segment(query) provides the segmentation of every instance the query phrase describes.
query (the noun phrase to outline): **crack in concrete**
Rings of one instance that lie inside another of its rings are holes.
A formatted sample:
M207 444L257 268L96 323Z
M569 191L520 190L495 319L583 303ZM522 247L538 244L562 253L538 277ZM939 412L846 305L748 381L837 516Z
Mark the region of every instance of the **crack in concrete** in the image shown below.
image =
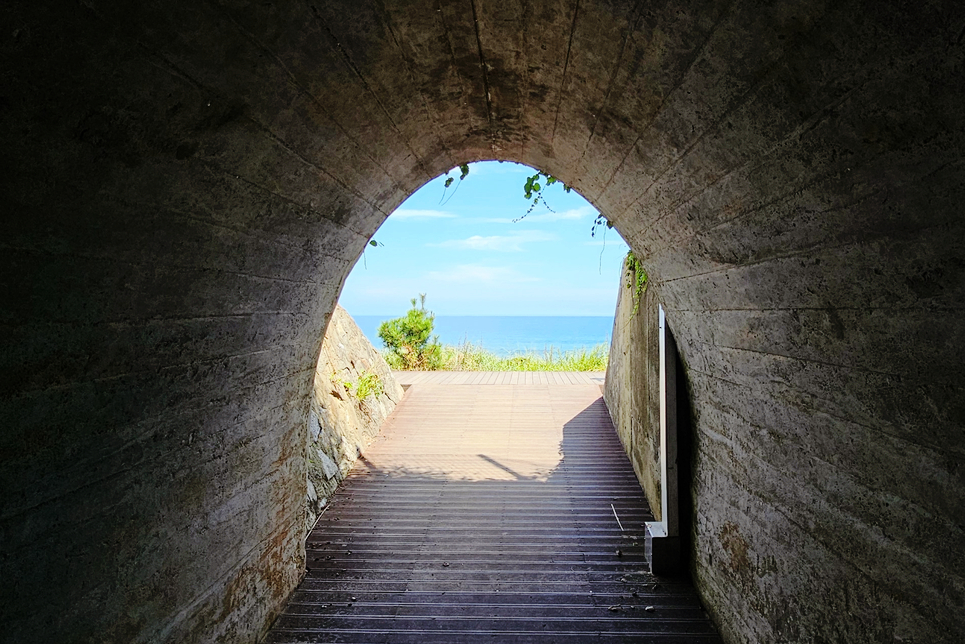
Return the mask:
M558 99L552 132L550 141L551 145L555 146L555 138L558 127L559 118L563 99L563 95L569 63L579 10L580 0L576 0L574 8L570 32L568 40L567 49L564 59L563 71L558 92Z
M383 102L369 84L359 68L320 15L315 7L311 6L312 12L335 46L336 51L340 54L349 68L357 77L366 91L370 94L383 113L393 130L404 144L429 180L434 177L428 170L423 160L415 151L394 120Z
M469 0L471 5L474 29L480 66L482 74L491 139L491 148L494 155L498 154L496 142L497 131L493 109L488 73L488 68L483 50L479 28L479 23L476 4L475 0Z
M642 137L643 133L649 130L659 115L663 113L665 107L670 99L680 88L687 78L689 73L704 52L713 37L738 0L730 0L727 6L721 13L698 47L695 48L692 57L686 62L686 66L681 73L677 83L666 95L652 115L651 119L640 128L636 137L625 153L617 166L598 194L597 200L602 198L626 163L630 155ZM626 208L621 214L627 212L630 208Z

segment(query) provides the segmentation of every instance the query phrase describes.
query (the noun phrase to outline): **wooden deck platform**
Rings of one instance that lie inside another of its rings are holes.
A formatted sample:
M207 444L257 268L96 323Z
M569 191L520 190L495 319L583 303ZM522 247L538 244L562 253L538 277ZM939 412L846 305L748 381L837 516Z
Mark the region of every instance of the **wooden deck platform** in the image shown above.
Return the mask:
M407 643L526 642L553 644L592 642L717 643L721 642L688 581L656 578L645 571L643 525L652 515L609 421L598 382L577 384L537 383L536 373L517 384L494 384L506 376L467 375L463 385L433 383L403 374L401 381L412 386L385 425L381 435L349 475L308 540L308 573L266 639L273 644L301 642Z

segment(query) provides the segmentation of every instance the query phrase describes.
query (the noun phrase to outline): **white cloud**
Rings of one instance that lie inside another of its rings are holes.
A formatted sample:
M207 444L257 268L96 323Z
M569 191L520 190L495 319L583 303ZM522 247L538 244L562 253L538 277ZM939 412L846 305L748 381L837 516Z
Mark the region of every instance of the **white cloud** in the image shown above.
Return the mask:
M512 235L481 236L475 235L465 239L457 239L427 244L429 246L460 249L505 252L515 252L523 250L523 243L553 241L557 239L556 235L539 231L521 231Z
M497 282L502 283L517 283L541 281L540 278L522 274L511 268L503 266L492 266L468 264L456 266L444 272L440 271L433 271L426 274L428 278L444 282L476 283L480 282L491 283Z
M592 217L596 215L596 210L591 207L585 206L580 208L557 212L548 212L540 214L531 214L526 217L524 221L551 221L578 220Z
M518 223L519 221L537 223L542 222L569 221L585 219L595 217L597 211L590 207L583 207L579 208L556 212L543 212L536 214L529 214L522 218L487 218L476 220L485 223Z
M399 208L390 215L394 219L406 219L429 218L456 218L458 215L444 211L432 210L404 209Z

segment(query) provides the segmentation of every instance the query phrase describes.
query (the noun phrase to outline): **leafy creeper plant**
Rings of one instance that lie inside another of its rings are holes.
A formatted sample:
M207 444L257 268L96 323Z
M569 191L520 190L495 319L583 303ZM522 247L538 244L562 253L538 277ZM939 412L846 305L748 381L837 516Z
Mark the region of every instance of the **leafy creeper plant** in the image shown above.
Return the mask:
M545 197L544 189L559 182L565 192L568 193L573 189L554 176L538 171L533 175L528 177L523 187L524 191L524 197L528 200L532 200L532 203L524 215L514 220L514 224L529 215L541 202L545 208L551 212L555 212L548 204Z

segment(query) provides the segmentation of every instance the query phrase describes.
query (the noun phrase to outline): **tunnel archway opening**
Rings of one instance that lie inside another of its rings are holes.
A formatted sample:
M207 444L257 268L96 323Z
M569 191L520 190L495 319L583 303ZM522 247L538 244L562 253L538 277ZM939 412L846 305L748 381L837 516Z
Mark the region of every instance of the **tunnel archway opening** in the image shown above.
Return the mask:
M544 187L537 203L524 199L524 183L537 170L521 163L489 161L468 164L469 175L460 181L458 168L450 175L439 175L416 190L399 205L371 237L376 246L365 246L362 260L356 262L341 291L339 302L353 315L382 315L398 310L418 293L427 293L431 308L439 315L491 315L612 316L621 262L627 247L618 233L593 223L599 211L575 191L565 193L560 184Z
M443 209L463 186L467 176L472 177L468 180L483 183L479 176L496 168L503 169L502 162L488 164L477 163L466 165L459 180L447 173L428 183L418 190L395 211L397 218L408 220L424 219L431 222L433 228L445 228L439 225L439 220L463 219L460 225L487 223L495 223L502 226L516 224L527 219L531 225L534 221L551 222L557 225L562 221L572 220L582 226L583 245L588 244L587 234L591 240L598 231L603 239L597 240L601 247L605 248L605 235L609 227L605 218L579 204L574 208L556 210L546 200L560 199L563 192L547 197L545 191L542 195L544 205L533 214L538 204L519 200L511 207L494 204L493 189L486 185L475 185L476 195L468 195L469 200L476 199L485 202L480 206L486 209L486 213L475 213L477 217L467 217ZM673 479L671 487L666 471L656 489L673 488L673 540L675 551L674 555L660 553L657 558L673 562L654 567L664 574L671 573L676 574L681 570L680 558L690 559L689 551L681 551L681 547L690 546L689 531L693 526L689 512L693 504L688 502L691 488L689 461L691 454L689 436L681 436L680 448L680 458L686 460L677 470L677 433L675 429L672 441L673 445L672 456L674 467L669 476ZM424 230L417 234L418 242L413 244L412 238L395 237L389 244L402 244L406 255L403 263L412 266L419 266L428 261L426 257L417 257L420 246L431 247L448 246L464 251L493 250L497 252L506 250L521 251L524 237L490 236L474 235L467 238L439 242L434 238L427 236ZM514 163L505 165L511 179L509 183L503 182L501 189L512 194L521 192L524 185L532 185L533 178L526 179L537 169ZM611 252L616 245L620 262L620 272L615 271L605 278L602 288L612 293L623 278L623 244L616 244L611 240ZM680 419L681 430L689 432L689 407L687 390L683 387L678 394L672 395L672 404L679 406L679 411L688 417ZM383 298L390 293L392 288L402 290L402 293L393 293L395 299L403 299L406 289L399 289L397 284L380 284L376 293ZM371 243L377 252L386 247L384 234L376 233ZM566 256L570 266L574 265L573 254L555 247L554 256ZM666 447L661 447L661 453L655 456L655 462L662 465L667 459ZM635 289L633 307L635 315L640 303L641 292ZM672 370L671 378L676 378L682 383L686 382L685 374ZM525 241L554 241L551 237L536 236ZM418 291L430 290L421 284L409 286L408 290ZM676 348L669 359L681 366ZM683 506L684 516L677 510L678 493ZM458 203L449 210L466 210ZM400 270L399 260L395 259L393 270ZM638 274L634 278L646 281L645 273L642 278L637 267ZM538 180L545 180L548 174L534 176ZM450 234L447 229L438 233L445 237ZM376 275L376 281L385 280L384 275ZM646 428L647 433L657 432L656 428ZM370 332L369 338L374 344L378 343ZM635 448L628 444L624 447L628 452ZM613 310L615 302L610 301L608 309ZM665 515L668 511L665 499L663 510ZM493 217L493 209L502 217ZM505 292L500 292L500 298L505 300ZM683 523L678 531L678 518ZM369 270L363 260L362 269ZM436 271L435 275L442 275L445 271ZM675 424L678 414L672 413ZM650 499L651 505L660 501ZM370 247L365 247L362 251L363 255ZM602 265L602 252L598 260ZM383 226L392 220L391 215ZM425 200L426 191L431 196ZM630 377L624 372L620 377ZM442 208L429 207L437 204ZM664 311L660 308L661 320ZM352 281L350 277L345 288ZM361 267L357 262L356 271ZM661 335L664 330L661 322ZM582 201L587 207L589 202ZM612 321L607 325L612 328ZM661 400L661 408L665 403Z
M605 369L620 270L626 246L606 225L595 231L598 213L579 194L561 189L543 191L539 205L523 198L524 183L537 170L523 164L493 161L468 164L468 177L448 186L455 179L442 175L420 187L388 217L371 239L378 245L362 247L363 257L343 286L341 301L348 309L345 293L367 288L368 300L352 300L363 310L387 311L386 302L396 306L418 291L431 293L433 310L440 299L448 316L436 317L436 332L443 332L442 342L453 345L446 358L458 363L458 368L493 370L494 366L468 367L463 365L491 364L516 354L518 361L542 369L555 360L556 370L578 368L563 365L559 353L570 354L569 363L596 364L596 371ZM374 332L379 323L398 314L354 317L375 347L382 347ZM494 346L469 333L487 333L496 328L518 338ZM335 377L319 368L315 373L313 411L323 397L317 396ZM320 408L310 416L310 429L327 413ZM368 281L353 286L352 277L361 273ZM466 313L484 314L468 318L476 331L468 332ZM451 302L432 285L447 287ZM328 484L310 486L309 498ZM395 222L399 224L387 234L385 230ZM611 265L603 272L604 259ZM516 364L502 369L521 369ZM330 454L339 463L339 453ZM544 246L539 253L531 247ZM517 286L522 293L510 293ZM527 323L521 331L520 319ZM310 469L317 469L310 458Z

